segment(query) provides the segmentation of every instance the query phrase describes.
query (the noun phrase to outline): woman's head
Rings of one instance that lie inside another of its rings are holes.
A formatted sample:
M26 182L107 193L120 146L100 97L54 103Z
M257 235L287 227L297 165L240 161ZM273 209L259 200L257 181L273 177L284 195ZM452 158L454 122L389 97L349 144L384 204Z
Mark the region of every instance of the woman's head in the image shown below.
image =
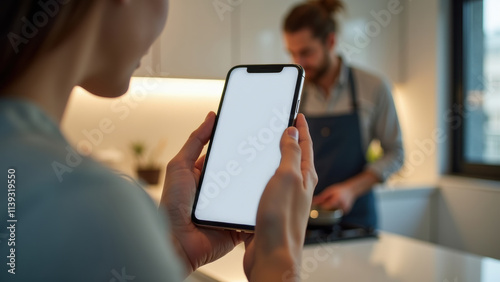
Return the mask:
M301 64L304 68L308 77L313 78L320 76L328 66L329 61L328 58L329 52L334 48L335 42L335 34L339 26L333 16L343 8L343 3L339 0L312 0L298 5L293 8L286 17L284 23L283 28L285 35L285 43L295 63Z
M0 42L0 92L16 81L39 59L61 51L86 58L81 60L75 57L73 68L80 71L79 81L75 82L96 95L113 97L121 95L127 90L130 77L139 64L140 60L163 28L166 19L168 0L1 0L0 5L0 37L9 39ZM51 66L47 66L47 72L51 72Z

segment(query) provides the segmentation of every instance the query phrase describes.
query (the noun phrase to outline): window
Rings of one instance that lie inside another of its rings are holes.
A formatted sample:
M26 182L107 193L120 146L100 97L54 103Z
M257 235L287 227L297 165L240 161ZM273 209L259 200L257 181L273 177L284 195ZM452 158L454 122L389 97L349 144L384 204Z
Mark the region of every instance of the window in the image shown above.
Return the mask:
M456 122L452 126L454 136L453 141L453 169L455 173L479 177L500 179L500 17L498 13L500 6L500 0L462 0L453 2L453 58L452 62L453 82L453 108Z

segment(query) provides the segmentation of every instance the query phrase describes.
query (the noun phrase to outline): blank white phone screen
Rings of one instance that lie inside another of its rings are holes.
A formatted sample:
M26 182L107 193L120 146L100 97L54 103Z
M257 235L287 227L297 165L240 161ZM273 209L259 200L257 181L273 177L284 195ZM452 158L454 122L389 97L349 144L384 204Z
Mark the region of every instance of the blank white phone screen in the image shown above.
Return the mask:
M218 122L213 139L195 212L196 218L200 220L255 226L258 205L264 189L277 168L281 159L279 145L283 132L288 126L299 70L294 67L284 67L280 73L248 73L246 68L237 68L232 71L228 80L224 99L219 113Z

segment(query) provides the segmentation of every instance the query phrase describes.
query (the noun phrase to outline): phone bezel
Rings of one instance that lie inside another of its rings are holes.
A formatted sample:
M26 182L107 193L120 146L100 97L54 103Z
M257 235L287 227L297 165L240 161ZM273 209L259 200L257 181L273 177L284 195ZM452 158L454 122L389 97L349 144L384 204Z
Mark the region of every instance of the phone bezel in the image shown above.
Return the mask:
M215 121L214 127L212 131L208 147L205 161L202 170L197 188L194 202L191 213L191 219L194 224L201 226L219 229L235 230L238 231L253 232L256 227L252 225L236 224L224 222L201 220L195 217L195 212L201 190L201 185L202 185L208 159L210 155L213 139L217 127L219 116L224 100L228 83L232 72L236 69L242 68L246 68L248 73L280 73L284 68L291 67L298 69L298 74L295 89L295 91L289 118L288 126L294 125L295 120L298 110L305 74L304 70L301 65L293 64L267 64L265 65L238 65L231 68L227 74Z

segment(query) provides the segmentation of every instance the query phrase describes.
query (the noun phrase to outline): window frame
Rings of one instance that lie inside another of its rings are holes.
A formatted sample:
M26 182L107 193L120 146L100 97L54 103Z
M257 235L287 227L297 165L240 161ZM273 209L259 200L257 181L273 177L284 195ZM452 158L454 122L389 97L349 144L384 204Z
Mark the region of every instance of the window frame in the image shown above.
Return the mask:
M453 120L460 121L456 127L451 127L452 137L451 155L452 169L452 174L463 176L478 178L500 180L500 165L493 165L468 162L464 156L464 121L467 117L465 116L464 93L465 86L464 71L466 65L464 57L466 50L464 50L464 4L475 1L483 1L481 0L453 0L451 4L452 6L451 45L451 49L452 58L451 62L452 92L452 97L451 101L453 106Z

